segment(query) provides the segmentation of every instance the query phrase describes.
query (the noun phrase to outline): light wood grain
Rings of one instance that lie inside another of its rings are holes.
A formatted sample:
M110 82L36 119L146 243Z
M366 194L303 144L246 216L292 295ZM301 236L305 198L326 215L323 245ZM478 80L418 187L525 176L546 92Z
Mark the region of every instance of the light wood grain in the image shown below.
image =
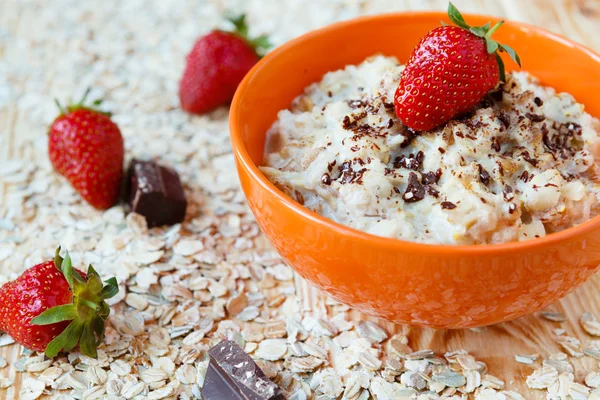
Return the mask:
M528 389L525 384L525 378L533 369L514 361L514 355L536 353L546 355L559 350L554 341L553 328L566 328L567 333L582 338L587 337L576 321L584 311L591 311L600 316L600 276L595 276L582 287L549 308L565 312L570 320L562 324L546 321L536 316L528 316L512 322L489 327L479 332L468 330L450 331L412 328L379 321L390 333L407 331L414 349L430 348L439 353L450 349L464 348L488 364L490 373L504 380L508 388L522 394L528 399L543 399L542 393ZM600 0L453 0L462 11L498 15L511 19L532 23L573 39L600 52ZM20 114L13 104L0 110L0 161L10 159L24 157L23 149L19 144L23 138L15 133L27 124L27 116ZM36 6L33 2L29 7L17 7L20 12L16 12L15 1L0 1L0 27L17 36L28 26L35 26ZM321 294L298 277L296 286L304 309L318 314L331 316ZM446 9L447 0L410 1L393 1L395 9ZM0 391L0 399L17 398L22 381L27 375L18 373L10 366L0 370L0 374L14 380L14 385L9 391ZM597 362L586 357L575 361L576 379L581 379L585 371L598 367ZM20 348L14 345L0 348L0 355L12 364L19 356ZM0 200L5 201L9 186L0 183ZM352 318L359 320L369 318L357 312L352 312ZM2 58L4 50L0 43L0 63L11 62ZM384 0L362 0L362 3L370 2L391 3Z

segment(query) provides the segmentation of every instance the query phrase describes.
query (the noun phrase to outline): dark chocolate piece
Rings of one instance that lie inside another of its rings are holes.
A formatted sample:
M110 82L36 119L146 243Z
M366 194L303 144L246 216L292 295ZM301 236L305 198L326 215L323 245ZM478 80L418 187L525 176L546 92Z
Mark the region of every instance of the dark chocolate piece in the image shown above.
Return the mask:
M142 161L133 159L128 170L127 191L127 199L130 211L143 215L146 219L148 227L176 224L184 220L187 204L182 186L177 172L170 168L161 166L151 161Z
M249 355L245 353L241 347L231 340L223 340L208 351L210 359L201 394L203 400L279 400L285 400L282 390L270 380L266 376Z

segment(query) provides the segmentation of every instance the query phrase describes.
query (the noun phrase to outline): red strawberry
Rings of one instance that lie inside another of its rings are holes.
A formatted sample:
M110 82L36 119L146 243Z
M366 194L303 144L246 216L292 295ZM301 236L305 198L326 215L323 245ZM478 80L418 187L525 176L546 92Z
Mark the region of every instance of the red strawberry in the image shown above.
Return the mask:
M116 278L110 278L104 286L98 274L90 264L87 274L73 269L68 252L64 260L58 255L60 248L56 251L55 260L38 264L27 270L14 281L8 282L0 288L0 330L5 332L26 348L37 351L44 351L48 357L53 357L62 350L69 351L79 344L82 353L91 357L97 357L96 346L103 334L104 322L111 311L104 300L114 296L118 291Z
M503 24L503 20L491 28L489 23L482 27L471 27L467 25L459 11L450 3L448 9L449 18L456 26L445 25L435 28L424 36L413 51L403 72L395 96L396 113L406 126L416 131L430 130L474 108L488 93L496 88L500 82L505 80L503 63L497 52L507 52L520 67L519 57L512 48L494 41L490 36Z
M248 36L248 29L245 22L245 15L231 20L236 28L234 32L227 32L215 30L197 40L193 48L187 57L187 61L179 89L179 96L182 108L188 112L200 114L205 113L219 106L227 104L231 101L238 86L246 74L260 59L259 51L269 47L267 39L263 36L250 40Z
M124 148L122 135L117 125L111 121L109 114L101 112L92 107L84 107L85 95L81 102L75 105L69 106L64 110L59 106L61 113L50 126L48 148L50 160L57 171L66 178L87 202L97 209L106 209L117 203L123 171ZM97 106L100 102L96 101L93 106Z

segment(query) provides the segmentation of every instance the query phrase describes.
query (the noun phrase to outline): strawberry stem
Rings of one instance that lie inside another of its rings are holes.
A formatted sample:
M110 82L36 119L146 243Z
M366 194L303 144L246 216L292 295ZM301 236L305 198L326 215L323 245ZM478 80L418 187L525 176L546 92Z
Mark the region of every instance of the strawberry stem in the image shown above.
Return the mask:
M497 29L501 27L504 23L504 21L502 20L497 23L490 29L488 31L485 35L486 38L490 38Z
M268 39L267 35L261 35L252 39L249 35L249 30L248 26L246 22L246 18L245 14L237 16L229 16L228 19L235 27L234 33L240 36L250 44L255 51L258 56L262 58L266 53L272 46Z
M504 62L498 53L506 52L515 63L521 68L521 62L519 57L515 50L508 46L499 43L491 38L491 37L504 23L503 19L490 28L489 22L482 26L471 26L467 24L462 15L454 5L449 1L448 10L448 17L455 25L471 32L472 34L485 40L487 53L495 56L498 65L500 78L502 82L505 82L505 69Z
M55 98L54 101L57 106L59 110L61 115L65 114L65 110L64 109L58 100L58 99Z

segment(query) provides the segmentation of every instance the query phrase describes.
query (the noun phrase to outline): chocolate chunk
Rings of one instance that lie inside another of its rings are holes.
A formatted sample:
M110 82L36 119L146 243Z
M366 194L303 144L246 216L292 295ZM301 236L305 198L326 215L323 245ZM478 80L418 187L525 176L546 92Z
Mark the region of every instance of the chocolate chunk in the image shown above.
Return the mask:
M331 178L329 174L328 173L324 173L321 178L321 182L325 185L331 185Z
M509 201L513 199L515 197L514 194L513 189L510 185L506 185L503 190L503 196L505 200L505 201Z
M456 208L457 207L454 203L447 201L443 201L445 202L441 202L441 205L442 209L446 209L451 210Z
M184 221L187 204L182 186L177 172L170 168L164 167L150 161L132 160L128 171L127 190L127 199L130 211L143 215L146 219L148 227L171 225Z
M424 160L424 152L420 151L416 154L410 154L409 156L401 155L395 159L393 165L395 169L401 168L412 169L410 170L418 171L421 167Z
M244 400L285 400L282 390L275 384L268 379L264 373L245 351L234 342L229 340L223 340L208 351L210 359L201 394L202 400L233 400L237 399Z
M409 175L409 179L407 189L402 197L405 202L410 203L416 202L424 199L425 195L425 189L419 181L417 174L412 171Z
M422 174L422 177L421 182L426 185L429 185L438 183L440 178L441 178L442 172L442 171L443 170L439 169L435 172L432 171Z
M542 99L538 98L540 97L535 97L534 99L534 103L539 107L540 107L544 104Z
M481 164L476 164L478 165L479 173L479 178L480 182L487 186L489 184L490 180L490 176L489 174L484 168Z
M530 113L526 113L526 117L532 121L533 122L540 122L545 120L545 116L537 114Z

